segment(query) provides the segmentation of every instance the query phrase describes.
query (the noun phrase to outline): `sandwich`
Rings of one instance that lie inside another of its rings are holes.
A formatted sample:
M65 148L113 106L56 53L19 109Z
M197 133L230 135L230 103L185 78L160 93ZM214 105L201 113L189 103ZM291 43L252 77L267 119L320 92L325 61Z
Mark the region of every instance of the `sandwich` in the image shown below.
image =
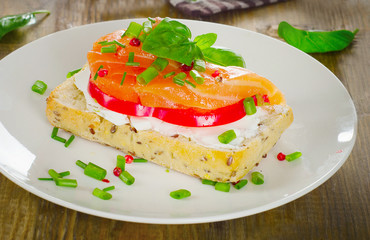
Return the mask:
M243 58L231 50L213 46L217 38L217 34L209 33L198 36L191 40L191 31L183 24L173 19L150 19L142 24L132 22L126 30L117 30L98 39L87 54L87 62L79 71L53 90L47 100L46 115L51 124L86 139L116 148L126 153L192 176L219 182L237 182L256 166L264 158L293 120L292 110L286 103L284 95L271 81L246 69Z

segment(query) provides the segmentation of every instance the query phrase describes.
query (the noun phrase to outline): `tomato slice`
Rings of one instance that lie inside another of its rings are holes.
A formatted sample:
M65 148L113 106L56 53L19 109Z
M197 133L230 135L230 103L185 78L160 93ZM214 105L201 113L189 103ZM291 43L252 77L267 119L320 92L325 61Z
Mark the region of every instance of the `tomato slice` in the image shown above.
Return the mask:
M189 127L204 127L224 125L238 120L244 117L246 114L244 109L243 100L231 105L213 110L205 111L198 109L191 108L187 109L178 109L160 108L143 106L141 104L118 99L103 92L91 81L89 81L88 90L92 98L93 98L102 106L110 110L130 116L147 117L154 117L169 123Z

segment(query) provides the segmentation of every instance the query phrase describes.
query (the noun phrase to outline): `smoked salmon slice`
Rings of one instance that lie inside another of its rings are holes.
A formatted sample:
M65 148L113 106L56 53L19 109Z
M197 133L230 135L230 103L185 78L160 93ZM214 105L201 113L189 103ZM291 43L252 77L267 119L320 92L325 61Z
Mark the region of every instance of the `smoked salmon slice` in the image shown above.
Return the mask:
M285 104L285 98L281 91L271 82L265 78L244 68L231 66L225 67L206 62L206 71L199 73L204 79L204 84L197 84L190 75L189 72L185 72L187 75L186 80L194 84L195 87L189 84L181 86L174 83L172 77L163 78L165 75L171 72L180 73L182 70L181 63L171 60L165 69L159 73L159 75L146 85L144 85L136 81L136 77L151 65L157 57L142 50L141 45L137 46L130 45L131 38L127 36L121 37L125 31L119 30L102 37L95 42L91 51L88 52L87 57L91 73L91 81L102 91L118 99L138 103L145 106L152 107L184 109L191 108L205 110L211 110L216 109L234 104L247 97L250 97L257 94L261 95L267 95L271 104ZM99 43L106 41L110 42L115 40L124 45L126 47L117 46L116 53L101 53L102 44ZM127 66L130 52L134 54L134 62L141 64L138 66ZM107 70L105 76L97 76L98 68ZM218 76L214 75L217 70Z

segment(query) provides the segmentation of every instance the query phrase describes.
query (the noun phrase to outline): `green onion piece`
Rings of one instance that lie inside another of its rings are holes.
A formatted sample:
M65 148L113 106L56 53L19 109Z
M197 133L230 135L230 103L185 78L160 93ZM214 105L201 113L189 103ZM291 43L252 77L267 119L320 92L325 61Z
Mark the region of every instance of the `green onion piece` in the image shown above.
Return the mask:
M135 179L129 172L125 171L123 171L119 176L119 177L122 181L128 185L132 185L135 181Z
M163 79L164 77L164 79L169 77L175 74L175 72L173 71L169 73L168 73L165 75L164 75Z
M38 178L38 180L48 181L52 181L55 179L51 178Z
M116 45L108 45L110 46L102 47L101 49L101 53L116 53Z
M194 80L197 84L202 84L204 83L204 79L197 71L193 69L193 70L190 71L190 75Z
M183 80L185 79L187 75L185 74L187 73L181 72L174 76L174 79Z
M87 164L86 164L79 160L77 160L76 163L76 165L84 169L87 167Z
M127 74L127 72L124 72L120 85L123 85L125 79Z
M112 41L117 45L123 48L127 47L126 46L118 41L116 40Z
M264 105L264 101L261 95L259 94L255 94L257 95L253 95L255 96L257 101L256 100L257 104L255 105L260 106Z
M134 62L134 52L129 52L128 58L128 62Z
M54 179L61 178L61 176L53 169L49 169L48 172L49 175Z
M138 62L128 62L124 65L129 66L138 66L141 64Z
M139 42L144 42L147 36L146 34L142 34L137 38L141 41Z
M215 190L226 192L229 192L230 190L230 183L217 182L215 185Z
M67 140L63 138L58 136L55 136L51 139L53 139L60 142L65 143L66 143Z
M120 169L123 171L125 170L125 166L126 162L125 157L120 155L117 155L117 160L116 167L122 168Z
M196 85L187 80L185 80L185 82L194 88L196 88Z
M151 23L155 23L156 22L155 19L154 19L150 17L148 17L148 19Z
M234 130L229 130L225 132L218 136L219 143L220 142L224 144L228 144L229 143L236 138L236 135Z
M54 126L51 136L53 139L56 135L57 137L57 135L59 128L55 127Z
M134 159L133 162L140 162L141 163L148 162L148 160L141 158L136 158L138 159Z
M98 73L101 68L103 68L103 65L100 65L94 76L94 80L96 80L98 76Z
M181 189L174 191L170 192L170 196L175 199L181 199L186 198L191 196L191 192L185 189Z
M157 77L159 73L158 72L154 67L151 66L147 68L147 69L137 76L137 81L142 84L146 85L147 84L151 81L156 77Z
M252 179L251 177L252 184L253 183L256 185L260 185L264 183L264 175L259 172L253 172L251 175Z
M104 192L110 191L115 189L115 186L112 186L102 189Z
M206 68L205 65L205 61L201 59L196 59L195 61L194 59L194 64L193 68L197 71L201 72L205 72Z
M236 185L235 183L234 188L238 189L238 190L244 187L248 182L248 180L244 179L242 180L240 180Z
M73 179L65 179L61 178L57 178L55 179L54 180L56 185L58 186L69 187L76 188L77 186L77 180Z
M90 177L95 178L95 179L100 180L104 179L107 173L107 171L99 166L96 165L90 162L89 162L87 166L86 166L84 170L84 174Z
M109 42L105 40L106 41L101 41L97 43L99 44L103 44Z
M290 162L297 159L302 156L302 153L300 152L296 152L292 153L288 155L287 154L285 159L289 162Z
M70 175L70 171L67 171L59 173L59 177L62 178L66 176Z
M112 195L109 193L102 190L98 188L96 188L94 189L92 194L97 197L104 200L108 200L112 198Z
M143 31L145 34L149 34L152 30L152 22L150 21L145 21L143 24Z
M109 42L107 41L103 41L98 43L99 44L102 46L106 46L115 44L114 41Z
M178 85L183 86L185 85L185 82L182 80L177 79L173 79L173 82Z
M257 111L254 100L252 97L248 97L243 100L243 102L244 108L247 115L252 115L256 113Z
M210 180L206 179L202 179L202 184L211 185L213 186L218 182Z
M66 141L64 146L67 147L71 144L75 137L74 135L71 135L69 139Z
M32 88L32 92L33 91L40 94L40 95L44 94L47 88L47 84L42 81L38 80L32 85L31 90Z
M131 22L129 26L125 32L122 36L123 37L125 36L137 38L140 34L142 30L142 26L139 24L135 22Z
M68 73L66 76L66 78L70 78L71 77L80 71L82 68L78 69L77 69Z
M150 65L157 69L157 71L161 72L162 71L166 68L169 63L167 59L163 58L157 57L153 63Z

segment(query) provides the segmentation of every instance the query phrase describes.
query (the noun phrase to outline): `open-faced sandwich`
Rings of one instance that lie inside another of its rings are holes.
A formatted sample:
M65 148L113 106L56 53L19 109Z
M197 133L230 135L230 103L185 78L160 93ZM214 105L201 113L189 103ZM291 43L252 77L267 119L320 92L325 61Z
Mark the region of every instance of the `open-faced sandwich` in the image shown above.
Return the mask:
M142 158L189 175L220 182L236 182L244 176L264 157L277 141L283 132L293 121L292 109L286 105L284 95L268 80L244 68L244 59L230 50L211 46L216 42L217 35L212 33L201 35L192 40L190 30L182 23L169 19L150 19L142 24L132 22L127 30L119 30L98 39L87 54L87 64L77 73L53 90L47 100L47 116L51 124L84 138L114 147L132 155Z

